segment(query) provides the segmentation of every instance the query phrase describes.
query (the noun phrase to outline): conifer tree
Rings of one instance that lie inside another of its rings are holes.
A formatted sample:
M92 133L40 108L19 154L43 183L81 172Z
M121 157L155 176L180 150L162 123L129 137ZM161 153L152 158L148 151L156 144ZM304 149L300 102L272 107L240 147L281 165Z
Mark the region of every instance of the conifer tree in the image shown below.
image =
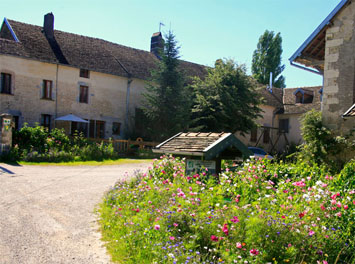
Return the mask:
M158 61L156 69L152 71L152 77L146 86L146 92L143 94L145 99L143 105L143 111L147 121L147 129L151 139L160 141L166 139L183 130L188 122L189 110L184 103L184 79L184 75L179 65L179 47L177 46L177 42L173 33L170 30L165 37L164 49L160 53L160 60Z

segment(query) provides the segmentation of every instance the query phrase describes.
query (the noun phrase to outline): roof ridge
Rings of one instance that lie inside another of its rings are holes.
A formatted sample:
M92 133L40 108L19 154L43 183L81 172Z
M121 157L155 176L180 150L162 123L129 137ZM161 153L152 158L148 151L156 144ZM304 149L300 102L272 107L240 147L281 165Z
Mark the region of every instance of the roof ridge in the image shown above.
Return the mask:
M101 38L93 37L75 33L70 32L56 29L54 29L54 32L62 33L66 34L70 34L75 36L87 38L95 40L99 40L104 42L116 45L127 48L131 49L148 53L154 55L149 51L135 48L124 45L107 40ZM13 22L22 24L35 27L42 30L43 28L44 27L32 24L14 20L10 19L7 19L10 23Z

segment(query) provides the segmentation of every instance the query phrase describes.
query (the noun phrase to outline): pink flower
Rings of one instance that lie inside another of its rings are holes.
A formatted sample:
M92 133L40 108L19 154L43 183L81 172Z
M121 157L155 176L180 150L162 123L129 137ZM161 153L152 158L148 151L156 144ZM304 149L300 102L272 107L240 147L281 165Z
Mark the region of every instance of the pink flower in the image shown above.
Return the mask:
M171 240L175 240L175 237L174 236L170 236L169 239Z
M177 227L179 225L177 223L173 223L174 227Z
M227 237L229 232L228 228L228 224L224 224L223 228L222 229L222 230L225 234Z
M316 233L312 230L309 231L309 236L312 236Z
M160 225L155 225L154 228L155 230L159 230L160 229Z
M231 222L236 223L240 221L237 216L234 216L231 220Z
M242 248L242 244L239 242L237 242L236 245L237 248L241 249Z
M344 205L344 209L347 210L348 209L348 205Z
M214 235L211 235L211 240L216 242L217 241L220 239L216 236Z
M256 249L251 249L250 252L251 255L254 256L259 254L259 251Z

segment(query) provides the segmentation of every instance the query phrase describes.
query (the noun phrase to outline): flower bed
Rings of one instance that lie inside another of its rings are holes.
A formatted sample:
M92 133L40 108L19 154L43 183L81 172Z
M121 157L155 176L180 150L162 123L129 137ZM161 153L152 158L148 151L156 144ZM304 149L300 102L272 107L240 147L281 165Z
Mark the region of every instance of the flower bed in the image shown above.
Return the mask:
M218 179L204 173L186 176L184 172L185 165L183 160L166 157L155 161L148 173L136 175L133 181L118 182L107 194L100 208L102 232L114 261L125 263L285 263L355 263L354 246L355 191L340 185L337 177L329 175L321 168L315 167L302 169L300 164L271 164L265 160L259 160L248 163L235 172L226 169Z

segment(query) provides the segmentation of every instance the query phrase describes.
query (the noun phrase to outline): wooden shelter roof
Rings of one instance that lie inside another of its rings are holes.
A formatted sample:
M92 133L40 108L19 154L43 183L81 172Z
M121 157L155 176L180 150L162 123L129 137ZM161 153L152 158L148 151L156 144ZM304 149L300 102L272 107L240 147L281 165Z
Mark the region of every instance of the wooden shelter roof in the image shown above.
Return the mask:
M153 149L153 152L158 153L175 154L179 155L192 156L199 156L207 160L213 159L217 157L222 157L226 154L226 150L229 154L227 155L233 155L245 157L249 157L251 153L245 145L241 142L231 133L224 133L226 132L218 133L191 133L193 132L185 133L181 132L169 139L160 144Z

